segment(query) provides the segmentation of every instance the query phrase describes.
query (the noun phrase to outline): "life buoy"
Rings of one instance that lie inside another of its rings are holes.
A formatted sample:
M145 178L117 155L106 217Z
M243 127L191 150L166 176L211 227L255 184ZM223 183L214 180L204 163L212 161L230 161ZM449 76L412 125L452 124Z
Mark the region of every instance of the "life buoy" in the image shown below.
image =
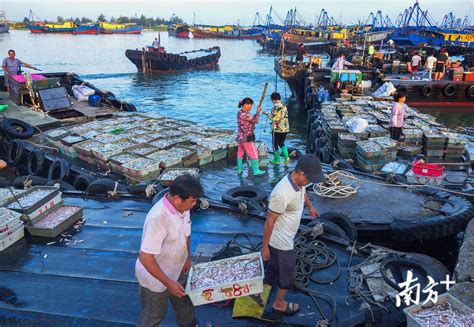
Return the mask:
M433 89L430 85L426 85L422 87L420 92L423 96L428 97L432 94Z
M466 90L466 95L467 97L472 99L473 97L474 99L474 85L470 85Z
M456 86L453 84L447 84L443 89L443 94L448 97L452 97L456 92Z

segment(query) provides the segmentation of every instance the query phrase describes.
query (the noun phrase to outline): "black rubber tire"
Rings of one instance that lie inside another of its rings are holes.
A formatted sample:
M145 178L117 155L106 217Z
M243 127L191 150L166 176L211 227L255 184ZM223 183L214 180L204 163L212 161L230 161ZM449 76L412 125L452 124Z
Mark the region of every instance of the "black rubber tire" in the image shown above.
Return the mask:
M424 240L433 240L438 239L455 234L460 231L464 230L467 224L474 215L474 211L473 204L466 199L455 196L451 196L448 198L433 197L432 199L452 206L452 211L445 215L438 215L431 217L425 217L422 219L408 221L403 219L395 219L390 226L390 233L392 240L400 242L410 242Z
M349 216L345 214L336 212L326 212L322 214L318 219L323 219L334 223L340 227L346 234L348 239L352 241L358 241L358 234L357 229L355 225Z
M330 221L325 219L318 218L310 221L307 225L307 226L312 227L319 223L323 223L323 227L324 233L325 233L344 239L348 239L348 237L344 230L341 227L334 223Z
M169 187L163 189L154 196L152 200L152 205L154 205L164 197L169 191Z
M108 191L113 191L115 187L115 181L114 181L110 179L97 179L97 180L91 183L87 188L85 192L88 194L107 194ZM119 184L117 188L118 193L119 192L125 192L126 190L124 186L120 184Z
M474 85L470 85L466 90L466 95L468 98L473 99L474 97Z
M81 191L85 191L91 183L93 183L96 179L93 177L89 175L82 174L78 174L75 178L73 184L74 189Z
M455 85L453 84L447 84L443 89L443 94L448 97L451 97L455 95L457 89Z
M47 179L42 177L36 176L32 176L24 175L26 176L22 176L15 178L15 180L13 182L13 187L17 189L23 189L24 187L23 181L24 182L28 177L32 182L32 186L41 185L47 185L45 184L49 181Z
M315 138L314 143L313 149L313 153L317 155L320 151L324 144L323 140L319 138Z
M45 184L48 186L54 186L55 184L59 184L60 186L59 185L60 190L75 190L74 186L62 180L56 179L52 179L54 180L50 180Z
M323 146L318 153L318 157L322 163L324 163L329 164L331 161L331 157L329 149L327 146Z
M422 87L420 91L421 95L425 97L428 97L432 95L433 90L432 86L428 85L426 85Z
M33 175L40 175L40 174L43 170L45 168L46 164L45 156L43 151L37 148L33 148L32 151L29 152L27 156L27 166L28 174Z
M33 127L29 124L21 120L11 118L7 118L2 121L1 127L3 132L13 139L24 139L28 138L32 136L34 132Z
M17 175L20 176L29 175L27 167L25 163L20 163L15 166L15 167Z
M24 141L20 140L12 140L14 141L10 142L7 150L7 156L6 161L9 166L15 166L19 163L25 152L25 145Z
M267 197L266 191L260 187L249 185L245 185L243 186L239 186L228 189L223 195L222 193L222 199L223 203L232 204L238 204L244 200L252 201L257 202L266 201Z
M146 188L152 183L148 182L142 182L138 184L131 187L129 191L130 193L134 195L146 197ZM163 188L163 187L159 185L154 185L153 187L156 193L155 195L164 189Z
M396 281L394 281L389 277L387 272L391 269L389 268L396 265L403 266L411 267L417 270L426 276L430 276L429 275L425 268L421 266L421 265L414 261L403 258L397 257L392 256L384 259L380 265L380 272L384 281L390 286L394 289L400 292L402 290ZM399 280L400 283L406 280Z
M49 168L48 175L48 180L53 180L57 179L60 180L64 180L64 178L68 177L70 173L70 165L68 161L64 159L55 159L57 160L53 161Z
M451 275L451 274L445 265L435 258L423 254L417 253L407 253L404 257L409 260L414 261L418 263L425 268L429 275L436 281L445 280L447 275ZM440 293L444 293L447 289L442 285L437 285L434 289Z
M165 52L164 51L161 55L162 62L163 61L168 61L169 59L169 54Z

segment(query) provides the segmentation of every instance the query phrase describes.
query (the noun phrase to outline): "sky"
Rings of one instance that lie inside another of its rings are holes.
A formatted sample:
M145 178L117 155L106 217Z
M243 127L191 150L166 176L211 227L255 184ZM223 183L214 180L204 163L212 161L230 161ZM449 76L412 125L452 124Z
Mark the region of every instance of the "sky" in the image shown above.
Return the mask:
M196 23L205 24L231 24L252 25L256 11L264 18L272 5L276 13L284 19L288 10L296 7L307 23L314 23L320 12L323 8L339 22L341 21L346 24L366 20L370 12L376 12L382 10L383 16L388 15L394 22L400 12L414 4L416 0L335 0L331 1L309 0L298 1L290 0L140 0L133 1L125 0L0 0L0 10L6 11L7 19L13 21L21 21L28 13L30 9L40 18L52 21L58 16L66 17L86 17L94 19L102 12L107 18L113 17L141 15L165 18L169 18L174 13L189 23L193 22L194 12L197 18ZM420 4L423 10L427 9L432 17L439 23L443 20L444 15L452 11L456 16L463 19L467 15L474 16L474 0L419 0ZM272 15L276 21L276 15Z

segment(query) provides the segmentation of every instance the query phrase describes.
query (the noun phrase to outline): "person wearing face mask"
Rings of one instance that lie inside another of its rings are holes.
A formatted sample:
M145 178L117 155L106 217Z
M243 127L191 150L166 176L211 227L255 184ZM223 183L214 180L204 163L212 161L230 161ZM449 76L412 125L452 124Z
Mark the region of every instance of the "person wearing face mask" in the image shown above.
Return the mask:
M263 232L262 255L263 260L268 262L265 269L264 283L278 288L276 298L271 308L276 314L295 315L300 309L299 304L285 301L286 294L293 286L296 276L296 255L294 249L294 238L298 230L305 204L312 218L318 217L319 213L310 202L306 193L306 186L310 183L318 183L325 180L321 167L321 161L314 155L304 155L298 161L294 170L280 180L271 193L268 208L268 213Z

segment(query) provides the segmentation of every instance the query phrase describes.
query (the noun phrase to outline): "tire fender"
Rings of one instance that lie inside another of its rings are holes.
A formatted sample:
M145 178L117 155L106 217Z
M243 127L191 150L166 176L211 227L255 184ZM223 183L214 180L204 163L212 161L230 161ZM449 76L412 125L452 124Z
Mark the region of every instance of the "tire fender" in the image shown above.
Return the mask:
M74 189L81 191L85 191L88 187L89 185L95 181L95 178L91 176L83 174L78 174L75 178L73 184Z
M448 97L452 97L456 92L457 89L455 85L453 84L447 84L443 89L443 94Z
M70 165L68 161L63 159L56 159L56 160L52 162L51 166L49 167L48 176L48 180L53 180L57 179L62 180L66 177L68 177L70 173Z
M7 154L7 164L10 166L14 166L18 164L23 155L25 151L25 143L21 140L14 140L8 145Z
M27 164L28 174L33 175L39 175L40 173L46 165L46 162L44 152L39 149L35 148L30 152L28 153L27 158Z

